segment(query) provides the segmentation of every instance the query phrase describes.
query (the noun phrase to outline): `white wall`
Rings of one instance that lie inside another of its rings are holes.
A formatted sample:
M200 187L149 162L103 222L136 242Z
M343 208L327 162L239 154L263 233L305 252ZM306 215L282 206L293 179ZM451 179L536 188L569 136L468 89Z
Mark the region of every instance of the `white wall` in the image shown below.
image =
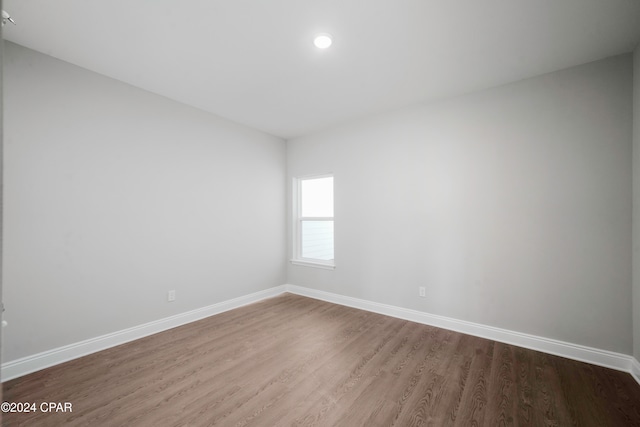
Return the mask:
M636 360L640 360L640 45L638 45L633 55L633 155L633 355Z
M408 108L291 141L286 145L280 140L9 43L5 45L5 188L4 297L10 327L4 331L3 362L283 284L289 283L618 352L640 356L640 315L631 316L632 124L634 146L639 146L639 72L635 72L635 114L632 122L632 60L629 54L430 105ZM336 271L289 265L285 281L285 169L288 177L335 172L336 210ZM640 279L634 275L634 300L640 308ZM177 302L166 303L168 289L177 289ZM417 298L417 286L427 286L427 299ZM640 193L635 189L633 203L640 203ZM634 156L633 170L640 169L638 157ZM634 57L637 71L640 55L637 49ZM637 268L640 250L633 251Z
M631 261L632 183L631 141L632 63L628 54L426 106L408 108L288 142L288 177L329 172L335 173L335 271L288 265L288 283L588 346L628 354L632 351ZM427 298L418 298L418 286L427 287Z
M285 143L280 140L10 43L5 46L5 190L4 292L6 328L3 342L4 362L283 284L285 280ZM177 290L177 302L167 303L166 294L169 289Z

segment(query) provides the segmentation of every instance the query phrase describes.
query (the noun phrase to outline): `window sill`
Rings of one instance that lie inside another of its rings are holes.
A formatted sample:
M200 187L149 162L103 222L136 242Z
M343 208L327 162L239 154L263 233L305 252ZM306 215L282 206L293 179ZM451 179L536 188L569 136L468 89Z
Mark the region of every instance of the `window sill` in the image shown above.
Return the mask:
M318 262L309 261L307 260L291 259L290 262L295 265L311 267L330 270L334 270L335 268L335 264L331 264Z

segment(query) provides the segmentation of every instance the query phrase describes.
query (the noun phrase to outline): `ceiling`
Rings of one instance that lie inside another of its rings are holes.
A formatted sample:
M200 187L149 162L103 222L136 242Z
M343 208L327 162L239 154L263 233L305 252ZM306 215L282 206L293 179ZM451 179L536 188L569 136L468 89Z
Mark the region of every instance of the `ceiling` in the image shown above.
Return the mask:
M369 115L502 84L630 51L640 42L640 0L225 0L58 0L4 0L4 7L18 23L2 28L7 40L285 139L307 134ZM325 51L313 47L312 38L318 32L332 33L335 44Z

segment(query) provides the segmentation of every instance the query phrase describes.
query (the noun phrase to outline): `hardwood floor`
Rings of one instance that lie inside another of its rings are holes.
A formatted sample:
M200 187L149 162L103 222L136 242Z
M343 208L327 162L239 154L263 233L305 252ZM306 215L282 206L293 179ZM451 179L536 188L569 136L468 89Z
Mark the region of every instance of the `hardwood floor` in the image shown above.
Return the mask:
M293 295L286 294L59 365L3 384L6 402L71 402L73 412L4 414L4 425L15 426L173 426L192 425L249 426L408 426L628 426L640 425L640 386L628 374L467 335Z

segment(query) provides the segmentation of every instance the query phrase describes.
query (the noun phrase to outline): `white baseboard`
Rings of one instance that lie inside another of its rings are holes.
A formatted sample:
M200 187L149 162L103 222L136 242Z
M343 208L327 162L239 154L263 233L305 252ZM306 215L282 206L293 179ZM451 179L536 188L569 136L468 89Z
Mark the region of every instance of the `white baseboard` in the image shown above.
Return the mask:
M527 334L488 326L418 311L293 285L283 285L265 290L127 329L36 354L2 364L2 381L6 381L87 355L233 309L279 295L286 292L415 322L438 327L556 355L593 364L627 372L640 384L640 363L631 356Z
M636 358L634 357L632 360L630 372L634 379L640 384L640 364Z
M286 285L287 292L364 310L402 319L438 327L497 341L576 360L631 373L640 385L640 364L631 356L570 343L489 326L427 313L340 295L294 285ZM636 374L632 369L632 362L635 362Z
M282 294L286 291L286 286L283 285L236 298L155 321L112 333L93 338L33 355L7 362L2 364L1 375L3 382L59 364L138 339L192 322L268 298Z

